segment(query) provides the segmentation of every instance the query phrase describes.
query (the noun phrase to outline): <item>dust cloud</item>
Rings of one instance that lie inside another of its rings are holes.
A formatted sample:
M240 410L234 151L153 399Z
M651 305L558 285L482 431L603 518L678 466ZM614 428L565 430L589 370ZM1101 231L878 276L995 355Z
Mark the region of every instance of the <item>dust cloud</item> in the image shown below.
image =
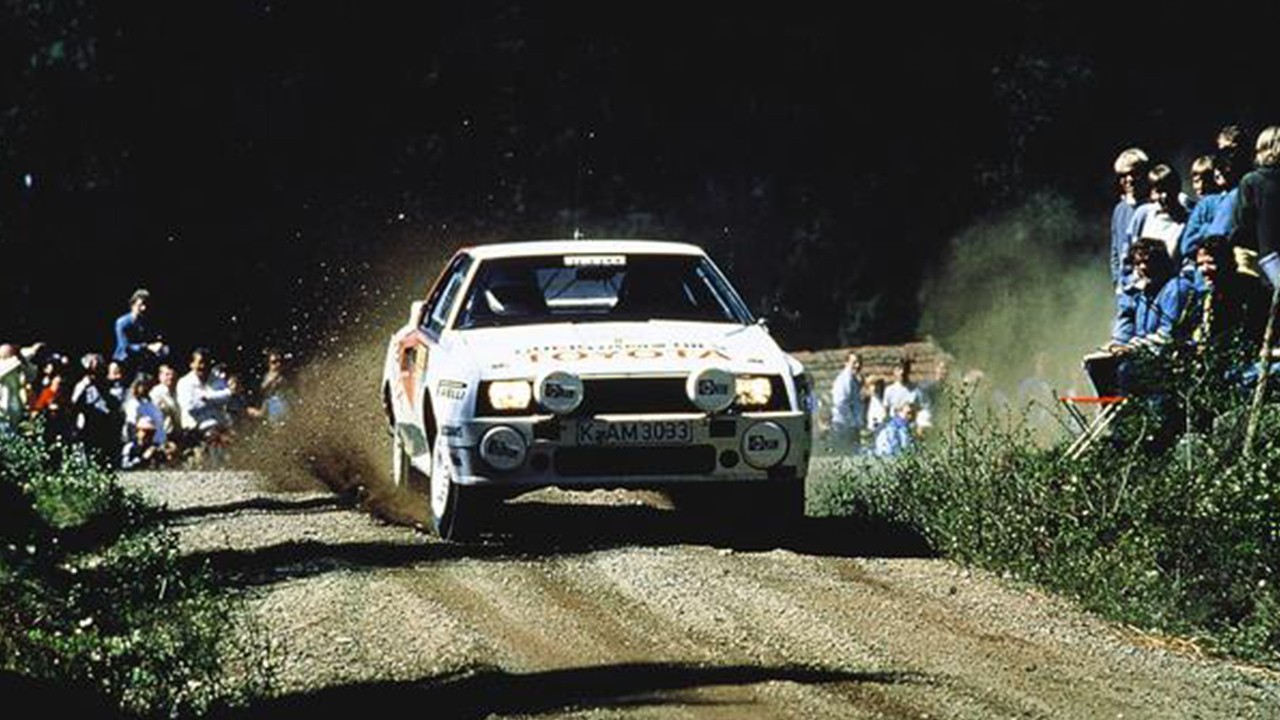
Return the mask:
M428 510L424 494L395 486L391 479L391 445L381 399L380 383L387 342L391 334L405 322L411 301L423 296L455 248L451 242L406 237L394 239L380 257L370 262L368 277L353 290L331 296L310 316L330 319L322 325L302 329L313 341L292 358L296 365L289 367L289 413L279 426L262 426L238 440L230 459L233 467L257 471L272 488L284 490L330 489L386 521L420 527L428 525Z
M1032 412L1048 422L1046 411L1057 412L1055 396L1094 394L1081 365L1082 356L1108 340L1114 311L1114 296L1110 288L1105 218L1084 218L1063 198L1049 193L1037 195L1018 208L975 224L954 239L948 256L923 288L921 329L956 357L949 378L952 383L969 378L975 398L1017 412Z

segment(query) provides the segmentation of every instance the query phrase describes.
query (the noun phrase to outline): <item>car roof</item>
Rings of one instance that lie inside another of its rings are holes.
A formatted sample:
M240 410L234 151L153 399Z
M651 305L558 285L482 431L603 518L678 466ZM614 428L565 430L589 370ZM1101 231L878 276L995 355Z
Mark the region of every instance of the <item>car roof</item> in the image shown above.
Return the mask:
M571 254L656 254L705 256L704 250L693 244L679 242L646 240L587 239L567 239L492 243L465 248L465 252L480 260L495 258Z

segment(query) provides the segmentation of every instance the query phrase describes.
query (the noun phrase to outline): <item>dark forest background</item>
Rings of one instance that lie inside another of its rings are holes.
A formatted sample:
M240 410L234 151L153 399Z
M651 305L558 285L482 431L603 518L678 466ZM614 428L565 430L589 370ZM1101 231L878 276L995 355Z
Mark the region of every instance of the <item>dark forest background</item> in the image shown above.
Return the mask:
M401 308L411 289L386 285L386 259L428 284L441 252L477 241L571 236L681 238L707 246L758 312L769 313L792 349L908 339L918 332L921 289L957 235L976 221L1049 189L1096 222L1097 233L1061 239L1105 273L1106 221L1114 197L1110 167L1117 150L1133 143L1180 162L1209 149L1219 125L1237 121L1253 131L1280 121L1274 36L1280 11L1272 5L1220 3L1188 13L1171 6L1124 6L1014 2L855 5L476 1L444 3L245 1L158 3L4 0L0 22L0 340L51 342L74 351L110 348L110 324L137 285L152 289L155 320L177 348L204 341L233 356L271 342L302 351L336 327L368 318L342 309L371 299Z

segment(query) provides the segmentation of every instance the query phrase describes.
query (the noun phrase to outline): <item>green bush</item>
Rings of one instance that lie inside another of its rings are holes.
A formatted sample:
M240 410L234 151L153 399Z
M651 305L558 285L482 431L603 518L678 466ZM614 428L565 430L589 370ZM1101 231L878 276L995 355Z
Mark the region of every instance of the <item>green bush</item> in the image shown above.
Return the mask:
M861 514L903 522L917 529L938 552L962 562L1000 571L1069 595L1108 617L1150 629L1202 638L1209 648L1264 662L1280 661L1280 597L1274 584L1280 564L1280 443L1280 412L1268 412L1252 461L1243 459L1242 446L1243 395L1234 399L1235 407L1201 414L1187 398L1173 398L1187 412L1178 415L1183 426L1170 443L1151 442L1170 411L1136 399L1123 407L1114 432L1078 458L1068 458L1062 446L1042 448L1021 416L976 411L962 399L948 428L903 457L867 465L832 482L815 499L815 506L829 514Z
M0 528L0 669L51 682L91 686L123 710L145 716L195 716L217 707L234 705L270 689L271 669L266 645L257 629L246 626L238 597L217 587L208 572L193 571L181 563L175 536L137 496L122 489L111 472L91 462L78 448L47 444L26 435L0 435L0 511L13 521Z

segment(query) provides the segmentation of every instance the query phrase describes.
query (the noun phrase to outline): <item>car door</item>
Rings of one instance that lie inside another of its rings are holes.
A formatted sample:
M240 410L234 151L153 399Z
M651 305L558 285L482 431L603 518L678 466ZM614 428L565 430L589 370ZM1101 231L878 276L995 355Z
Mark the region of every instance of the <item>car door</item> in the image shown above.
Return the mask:
M407 405L412 417L421 417L423 390L431 355L448 324L472 264L472 258L464 253L457 254L437 281L423 304L417 320L417 327L403 336L399 344L399 358L400 380L404 401Z

